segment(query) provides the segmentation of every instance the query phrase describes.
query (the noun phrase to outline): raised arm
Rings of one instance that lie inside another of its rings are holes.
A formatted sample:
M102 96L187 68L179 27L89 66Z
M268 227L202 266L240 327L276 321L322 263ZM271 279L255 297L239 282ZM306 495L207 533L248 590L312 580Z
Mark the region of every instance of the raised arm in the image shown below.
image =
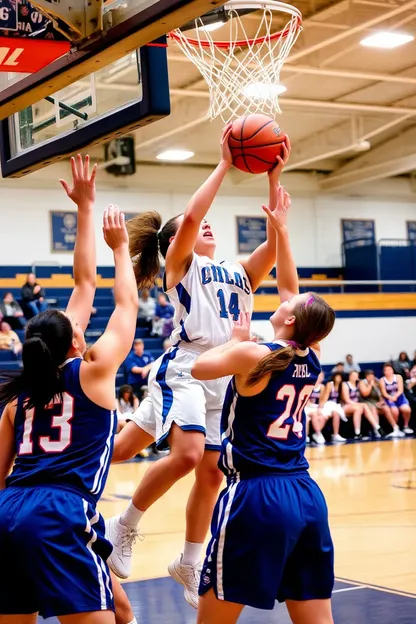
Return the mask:
M104 237L109 247L113 250L115 265L115 281L114 288L115 308L110 318L104 333L88 352L86 360L90 363L84 369L89 371L86 375L108 380L110 378L114 381L116 372L129 353L134 339L138 306L138 294L132 265L129 254L127 229L125 225L124 214L119 212L117 208L110 206L104 213L103 225Z
M76 159L71 157L71 164L73 179L72 187L63 180L59 180L68 196L78 206L78 222L73 264L75 286L69 301L66 311L70 316L74 317L83 331L88 327L96 289L96 253L93 208L95 200L95 190L96 164L93 168L91 176L89 172L90 157L86 155L84 163L80 154Z
M267 236L266 241L259 246L249 257L249 258L241 263L247 273L251 283L252 291L256 291L263 281L269 274L275 264L277 247L276 232L268 218L267 223ZM268 205L271 210L275 210L278 204L279 182L282 171L289 159L291 148L289 136L288 138L287 134L283 146L283 157L277 156L277 165L268 173L269 183L269 200Z
M231 152L228 146L228 140L231 130L231 123L224 128L221 140L221 160L214 171L192 197L187 206L182 221L168 250L166 258L166 277L169 289L181 280L189 265L196 242L201 224L213 202L223 181L225 176L232 164Z
M276 275L277 287L281 302L287 301L299 293L299 283L297 271L291 249L287 224L287 212L291 203L290 195L280 186L278 190L278 199L276 208L273 210L266 206L262 206L265 212L271 225L275 229L277 236Z

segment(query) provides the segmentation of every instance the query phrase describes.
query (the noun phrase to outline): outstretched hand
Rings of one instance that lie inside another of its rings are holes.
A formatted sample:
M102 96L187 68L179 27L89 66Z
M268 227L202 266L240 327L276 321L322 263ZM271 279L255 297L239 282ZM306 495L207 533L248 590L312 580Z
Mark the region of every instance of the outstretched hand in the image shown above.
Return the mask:
M221 160L230 166L233 164L231 151L229 147L228 141L232 130L232 123L228 123L224 128L222 133L221 142Z
M91 175L89 174L90 158L88 154L83 162L82 154L78 154L76 158L72 157L70 162L72 171L73 182L71 187L65 180L61 179L60 182L66 193L69 198L80 207L86 204L92 204L95 200L95 182L97 167L96 163L94 166Z
M250 326L250 314L247 312L240 312L238 321L235 321L232 332L232 338L236 339L240 342L245 341L257 341L257 337L251 337Z
M278 191L278 197L276 206L274 210L272 210L267 206L263 205L262 207L267 216L270 224L276 231L281 228L286 227L287 223L287 213L290 207L291 203L291 198L288 192L281 186L279 186Z
M278 185L280 178L282 172L289 159L291 151L291 145L289 136L285 134L285 138L282 145L283 156L279 155L276 157L277 163L268 173L269 180L270 184L274 184Z
M105 241L110 248L114 251L124 245L128 245L128 235L126 226L124 213L120 212L117 206L109 205L107 209L104 211L103 220L103 233Z

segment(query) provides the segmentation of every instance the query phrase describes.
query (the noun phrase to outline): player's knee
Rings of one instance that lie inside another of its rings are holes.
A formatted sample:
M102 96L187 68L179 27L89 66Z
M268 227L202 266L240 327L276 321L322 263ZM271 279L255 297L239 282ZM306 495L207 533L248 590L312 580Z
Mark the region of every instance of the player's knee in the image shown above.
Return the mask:
M203 450L196 447L191 447L187 449L182 449L182 452L173 457L172 458L172 464L171 462L172 469L179 477L184 476L193 470L198 466L202 459L203 455Z

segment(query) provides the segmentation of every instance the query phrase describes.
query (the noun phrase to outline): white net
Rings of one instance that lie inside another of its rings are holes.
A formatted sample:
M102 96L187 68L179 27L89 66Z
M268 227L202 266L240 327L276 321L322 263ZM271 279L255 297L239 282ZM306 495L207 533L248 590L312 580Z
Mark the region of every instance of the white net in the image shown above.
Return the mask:
M260 13L258 27L254 35L247 32L248 27L244 15L240 15L232 2L225 5L228 20L224 28L228 29L226 41L216 42L201 18L195 19L195 38L190 38L178 28L170 35L188 59L196 65L208 85L210 97L210 104L207 116L211 119L218 117L227 122L241 115L260 112L274 117L280 110L278 98L283 91L279 81L281 69L301 30L301 15L297 8L277 2L268 2L264 4L252 4L256 9L256 16ZM273 27L277 9L288 14L289 20L283 30L273 34Z

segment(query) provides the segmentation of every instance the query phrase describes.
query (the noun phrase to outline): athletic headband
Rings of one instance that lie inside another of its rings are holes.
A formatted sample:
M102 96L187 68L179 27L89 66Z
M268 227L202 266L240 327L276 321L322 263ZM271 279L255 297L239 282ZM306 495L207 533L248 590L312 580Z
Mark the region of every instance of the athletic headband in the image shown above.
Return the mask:
M312 294L304 304L302 304L304 308L305 307L306 307L312 304L315 300L314 296Z

